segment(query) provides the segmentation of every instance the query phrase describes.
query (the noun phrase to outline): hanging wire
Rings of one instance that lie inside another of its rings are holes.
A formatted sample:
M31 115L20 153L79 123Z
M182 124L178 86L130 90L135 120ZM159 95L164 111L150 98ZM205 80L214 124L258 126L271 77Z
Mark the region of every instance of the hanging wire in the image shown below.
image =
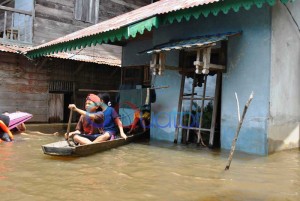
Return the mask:
M300 32L300 29L298 24L290 10L286 4L283 4L286 8L288 12L292 18L294 22L297 27L299 32Z
M77 53L76 51L74 54L71 54L73 55L67 58L70 59L74 57L79 54L79 53L85 49L86 48L84 48L80 49Z

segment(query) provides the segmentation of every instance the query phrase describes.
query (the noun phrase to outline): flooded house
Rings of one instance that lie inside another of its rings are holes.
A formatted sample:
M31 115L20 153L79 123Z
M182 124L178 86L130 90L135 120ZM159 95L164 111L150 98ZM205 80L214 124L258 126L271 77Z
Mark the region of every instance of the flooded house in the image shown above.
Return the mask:
M105 43L122 46L122 69L131 69L136 75L146 67L150 68L151 76L145 76L152 88L163 86L167 87L155 91L156 99L151 105L151 138L178 143L185 143L194 142L214 148L230 149L238 123L238 108L241 112L251 93L254 92L254 96L243 123L237 143L236 149L250 154L265 155L281 150L299 147L300 97L299 91L300 82L299 78L300 72L299 64L300 42L299 24L300 18L298 12L300 5L300 1L276 0L256 0L252 1L238 0L228 0L224 1L214 0L187 0L181 1L161 0L118 16L44 44L38 46L28 51L27 56L31 58L37 58L47 55L68 50L74 50ZM143 83L132 82L131 89L143 87ZM140 94L129 96L133 99L140 99ZM121 94L120 100L124 101L126 96Z
M113 45L106 44L83 48L78 50L59 52L35 59L28 58L24 53L33 47L66 35L92 25L146 5L151 2L145 0L113 1L85 0L63 0L59 1L55 0L0 0L0 80L1 78L0 91L1 96L0 103L0 112L26 111L34 115L30 121L40 123L67 122L69 113L66 105L74 103L83 108L86 95L89 93L97 93L101 91L111 91L118 90L121 80L121 63L122 47ZM111 94L114 99L116 93L115 92Z

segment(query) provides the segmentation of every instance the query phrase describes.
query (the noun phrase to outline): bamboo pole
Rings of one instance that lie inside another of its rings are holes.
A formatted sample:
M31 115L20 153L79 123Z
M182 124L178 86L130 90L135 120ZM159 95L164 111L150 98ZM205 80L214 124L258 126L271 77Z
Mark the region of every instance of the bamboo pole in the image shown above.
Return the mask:
M249 106L252 100L254 95L253 92L252 92L244 108L243 113L241 119L239 119L238 127L237 128L234 139L233 138L231 149L228 160L227 164L225 168L225 170L229 170L230 166L233 156L237 140L239 133L240 130L246 113ZM239 108L238 100L237 95L236 96L238 107ZM238 118L240 118L239 111L238 112Z
M70 129L72 118L72 112L73 112L71 108L70 113L68 123L66 137L67 135L66 140L69 146L73 146L70 142L69 137Z

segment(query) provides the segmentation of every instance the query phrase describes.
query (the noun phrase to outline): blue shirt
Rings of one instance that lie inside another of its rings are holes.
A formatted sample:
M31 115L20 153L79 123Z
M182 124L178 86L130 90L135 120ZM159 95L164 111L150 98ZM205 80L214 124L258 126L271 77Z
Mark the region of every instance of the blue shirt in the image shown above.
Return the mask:
M104 115L104 120L103 127L104 131L112 131L116 133L118 129L117 128L115 122L114 123L115 118L119 118L119 116L115 110L115 109L111 107L108 107L103 111Z

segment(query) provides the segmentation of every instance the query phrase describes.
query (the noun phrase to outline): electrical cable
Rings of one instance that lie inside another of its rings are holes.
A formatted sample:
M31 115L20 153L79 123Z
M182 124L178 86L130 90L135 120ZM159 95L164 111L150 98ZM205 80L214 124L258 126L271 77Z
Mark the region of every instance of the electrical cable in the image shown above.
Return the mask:
M299 26L292 13L286 4L283 4L286 8L288 12L292 18L294 22L297 27L299 32L300 32L300 30Z

